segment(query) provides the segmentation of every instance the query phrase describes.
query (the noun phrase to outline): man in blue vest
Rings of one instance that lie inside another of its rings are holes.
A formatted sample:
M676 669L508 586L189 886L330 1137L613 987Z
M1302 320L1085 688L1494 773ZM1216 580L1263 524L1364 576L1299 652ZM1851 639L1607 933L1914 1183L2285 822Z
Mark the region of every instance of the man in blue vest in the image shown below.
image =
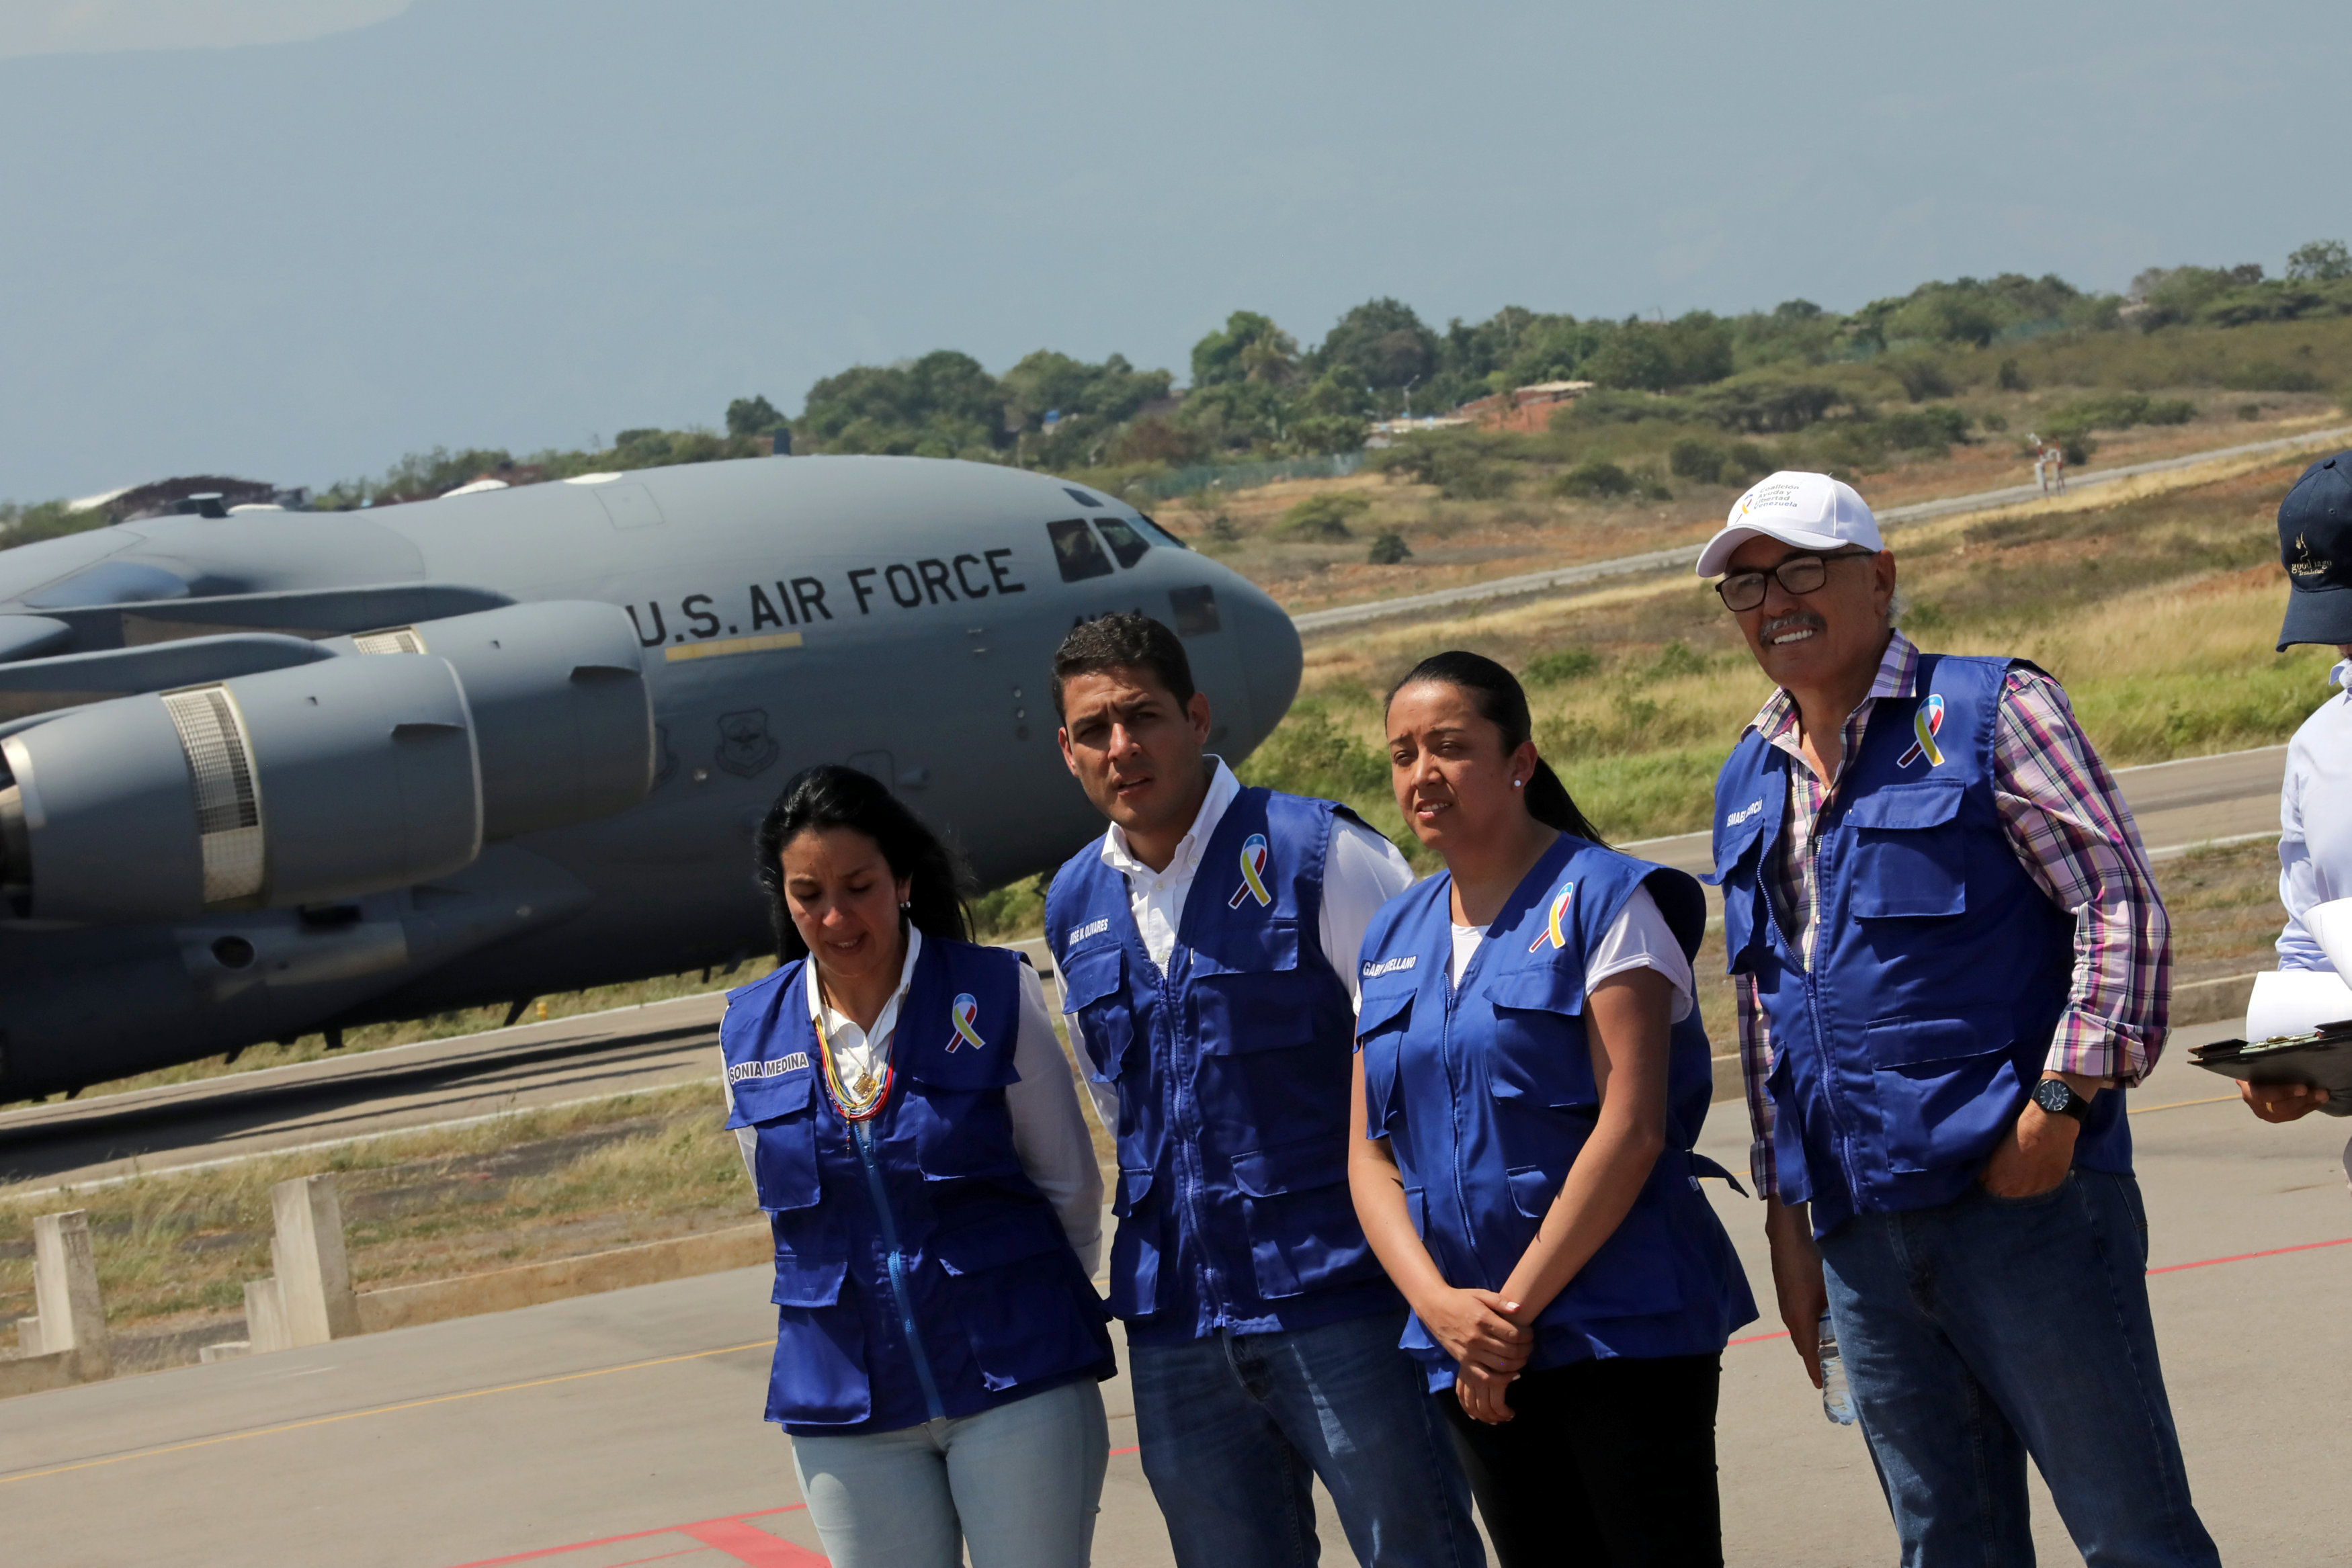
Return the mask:
M1316 1557L1312 1478L1323 1479L1357 1559L1368 1567L1484 1564L1463 1476L1418 1368L1399 1347L1407 1311L1360 1233L1346 1176L1357 954L1372 914L1412 880L1396 849L1333 803L1241 787L1223 760L1203 754L1211 716L1176 634L1141 614L1114 614L1078 625L1054 655L1053 683L1065 760L1111 826L1056 873L1045 910L1072 1031L1119 1155L1109 1306L1127 1324L1140 1457L1182 1568L1286 1568Z
M1825 475L1779 472L1744 495L1699 560L1777 691L1744 733L1717 780L1714 844L1761 1190L1780 1312L1817 1386L1826 1347L1838 1352L1910 1567L2032 1562L2025 1469L2031 1456L2085 1559L2108 1565L2218 1564L2194 1509L2158 1365L2146 1290L2145 1213L2132 1172L2124 1093L2153 1067L2168 1028L2168 927L2131 814L2054 680L2023 661L1924 654L1891 625L1896 568L1859 495Z

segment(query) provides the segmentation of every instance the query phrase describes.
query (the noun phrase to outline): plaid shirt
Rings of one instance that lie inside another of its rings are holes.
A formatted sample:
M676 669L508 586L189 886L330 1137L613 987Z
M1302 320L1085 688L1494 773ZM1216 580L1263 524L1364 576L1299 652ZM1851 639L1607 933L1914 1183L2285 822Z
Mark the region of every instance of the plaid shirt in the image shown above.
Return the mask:
M2048 1069L2136 1085L2153 1067L2168 1031L2170 957L2168 924L2134 820L2112 777L2078 726L2059 684L2036 671L2011 669L1999 706L1994 741L1994 796L2011 852L2055 905L2075 916L2074 965L2070 993L2045 1061ZM1811 967L1819 916L1819 889L1812 854L1818 818L1839 781L1820 779L1802 757L1795 701L1782 689L1768 701L1749 727L1790 757L1789 809L1779 849L1765 867L1775 914ZM1773 1141L1775 1109L1766 1089L1773 1048L1751 975L1735 976L1741 1066L1753 1132L1750 1167L1761 1197L1777 1197ZM1919 651L1899 631L1892 634L1869 694L1845 722L1841 767L1857 754L1877 698L1915 696Z

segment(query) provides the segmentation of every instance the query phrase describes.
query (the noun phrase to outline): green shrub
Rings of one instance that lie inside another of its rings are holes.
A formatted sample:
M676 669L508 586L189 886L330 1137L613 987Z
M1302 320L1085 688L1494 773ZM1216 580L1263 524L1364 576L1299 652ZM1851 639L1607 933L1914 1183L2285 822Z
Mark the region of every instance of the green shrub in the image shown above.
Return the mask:
M1633 494L1639 487L1635 479L1618 465L1600 459L1589 459L1556 480L1553 487L1559 495L1573 498L1592 499L1613 498Z
M2097 444L2089 435L2083 434L2069 434L2061 437L2061 448L2067 464L2077 467L2087 465L2097 448Z
M1464 430L1411 435L1372 455L1371 466L1388 476L1435 486L1444 499L1492 499L1507 493L1514 478L1504 458L1520 450L1517 438L1507 435Z
M1781 465L1765 448L1753 442L1735 442L1728 449L1727 455L1727 472L1736 483L1761 477L1777 470Z
M1284 513L1279 527L1283 535L1288 538L1322 542L1346 541L1353 537L1349 522L1370 509L1370 501L1360 496L1345 494L1327 494L1311 497L1294 505Z
M1243 782L1323 799L1381 798L1389 789L1389 765L1386 758L1339 728L1320 702L1310 699L1297 703L1280 725L1240 770Z
M1207 534L1212 540L1218 544L1228 545L1239 542L1242 537L1240 530L1228 515L1221 511L1207 525Z
M2171 399L2152 401L2144 417L2144 423L2156 425L2176 425L2189 423L2197 416L2197 406L2192 401L2184 399Z
M2241 421L2247 422L2258 422L2262 414L2262 407L2259 403L2251 402L2238 405L2235 411L2235 417Z
M1694 400L1699 415L1728 431L1752 434L1788 433L1802 430L1822 420L1831 409L1847 399L1838 388L1824 383L1759 380L1736 382L1710 389Z
M1679 638L1668 643L1661 651L1650 672L1653 678L1668 678L1704 674L1707 668L1707 662Z
M1596 673L1600 667L1599 657L1591 649L1578 647L1557 650L1538 655L1527 662L1521 672L1523 680L1539 685L1554 685L1583 678Z
M1720 445L1697 438L1684 438L1674 443L1669 453L1669 469L1676 476L1705 484L1719 483L1729 462L1729 455Z
M2283 365L2274 361L2262 360L2234 368L2221 375L2221 384L2229 390L2307 392L2321 390L2322 383L2318 376L2305 367Z
M2010 428L2009 422L2005 416L1996 413L1986 413L1977 416L1977 423L1984 430L1990 433L2004 433Z
M2008 358L2000 362L1996 378L1999 388L2003 391L2021 392L2030 390L2030 382L2023 373L2016 358Z
M1942 364L1930 355L1916 355L1888 361L1887 367L1895 376L1909 401L1916 404L1935 398L1950 396L1955 389Z
M1399 532L1388 531L1380 534L1372 542L1368 552L1369 564L1381 566L1401 564L1413 554Z

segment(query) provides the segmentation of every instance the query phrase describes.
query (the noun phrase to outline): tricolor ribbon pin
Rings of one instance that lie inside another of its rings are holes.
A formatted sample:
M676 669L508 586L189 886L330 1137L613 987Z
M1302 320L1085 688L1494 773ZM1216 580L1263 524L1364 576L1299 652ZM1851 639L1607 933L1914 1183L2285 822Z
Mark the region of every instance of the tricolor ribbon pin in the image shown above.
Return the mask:
M976 1049L984 1048L985 1042L975 1029L978 1009L976 998L968 993L958 995L951 1003L950 1017L957 1038L950 1041L947 1049L950 1054L967 1043Z
M1929 695L1915 713L1914 726L1915 743L1898 758L1896 767L1906 768L1925 754L1931 767L1940 766L1944 758L1936 740L1945 716L1945 699L1939 694Z
M1260 906L1270 905L1272 896L1265 884L1263 874L1268 860L1268 843L1265 835L1253 833L1245 841L1239 854L1244 884L1235 890L1229 902L1229 908L1239 909L1244 897L1254 897Z

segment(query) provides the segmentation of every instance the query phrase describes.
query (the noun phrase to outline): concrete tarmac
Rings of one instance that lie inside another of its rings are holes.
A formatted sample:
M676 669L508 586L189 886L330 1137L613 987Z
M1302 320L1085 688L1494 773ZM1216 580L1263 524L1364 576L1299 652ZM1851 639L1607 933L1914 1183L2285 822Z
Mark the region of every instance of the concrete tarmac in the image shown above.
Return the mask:
M765 1270L749 1270L0 1402L0 1531L6 1561L30 1568L109 1568L128 1563L445 1568L527 1560L558 1568L612 1568L643 1563L804 1568L821 1559L779 1434L759 1421L772 1329ZM2152 1293L2168 1381L2199 1504L2228 1562L2285 1568L2342 1563L2347 1554L2336 1502L2352 1469L2352 1423L2332 1372L2352 1357L2352 1205L2338 1152L2352 1124L2316 1114L2284 1129L2263 1126L2176 1051L2138 1099L2133 1123L2151 1224ZM1895 1541L1858 1432L1828 1425L1770 1312L1758 1206L1709 1183L1768 1312L1727 1350L1718 1433L1727 1563L1764 1568L1834 1568L1891 1562ZM1125 1378L1107 1385L1114 1450L1095 1561L1110 1568L1170 1563L1166 1539L1137 1461ZM1746 1130L1736 1106L1713 1117L1704 1148L1734 1169L1745 1169ZM2076 1560L2044 1496L2036 1534L2046 1562ZM1325 1510L1325 1560L1352 1560Z

